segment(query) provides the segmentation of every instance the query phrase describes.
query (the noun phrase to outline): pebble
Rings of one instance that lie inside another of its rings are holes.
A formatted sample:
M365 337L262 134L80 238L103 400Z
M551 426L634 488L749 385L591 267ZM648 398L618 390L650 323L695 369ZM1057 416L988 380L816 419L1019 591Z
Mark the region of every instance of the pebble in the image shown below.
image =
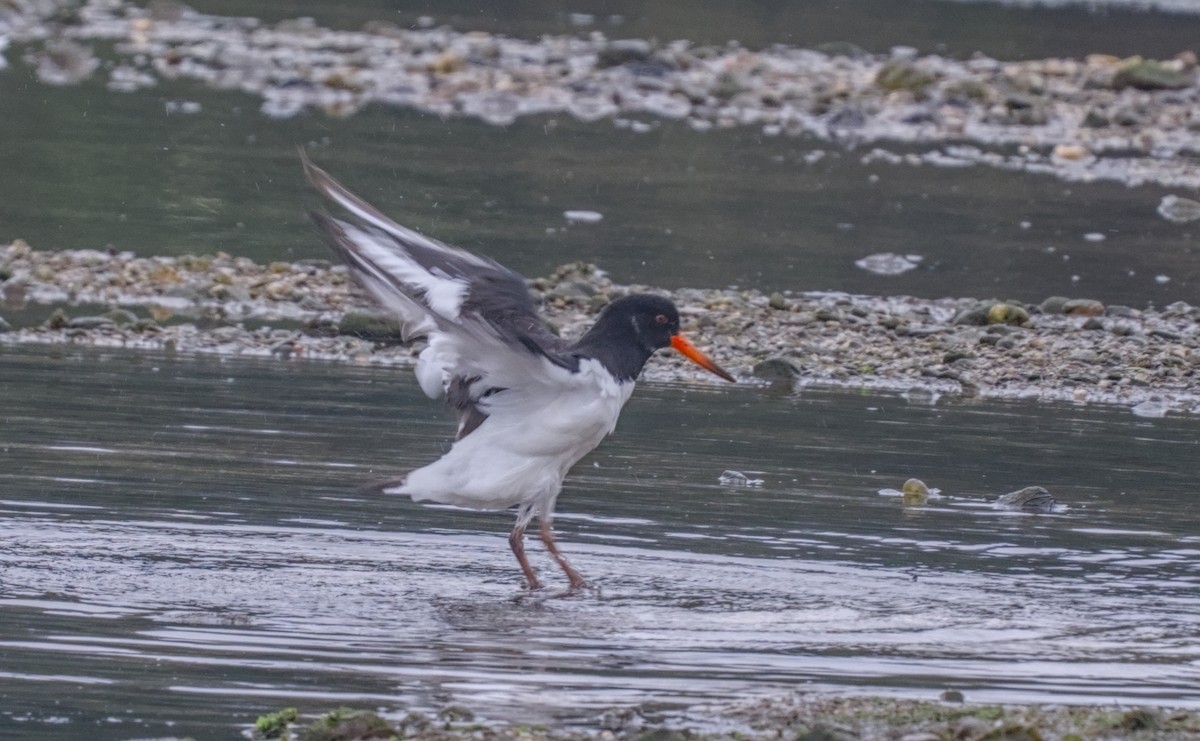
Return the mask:
M913 403L935 403L944 396L970 395L1115 404L1128 408L1155 398L1175 409L1200 411L1200 309L1178 301L1162 310L1109 306L1087 299L1050 298L1032 310L1014 303L958 298L927 300L898 296L862 296L833 293L766 294L752 290L675 289L616 284L602 271L587 263L571 263L529 282L549 322L565 337L579 336L608 301L635 291L669 295L680 307L685 331L721 365L751 382L781 384L789 389L818 386L894 393ZM171 258L92 250L38 251L19 240L0 248L0 270L4 271L6 296L18 285L25 307L48 305L56 309L45 323L23 319L27 312L44 318L45 311L10 305L4 314L12 329L0 334L0 345L66 343L163 350L409 366L421 345L404 345L401 329L347 278L344 268L320 260L262 265L222 253ZM673 353L661 352L645 369L646 380L709 383L708 377ZM987 312L997 304L1023 309L1021 326L987 323ZM276 326L270 331L250 331L238 325L248 321ZM78 312L69 301L89 308Z
M1160 201L1157 211L1163 218L1174 223L1186 223L1200 218L1200 201L1194 200L1173 195L1166 195Z
M775 357L761 361L753 366L752 372L755 377L771 382L792 381L801 374L801 369L791 358Z
M1090 299L1073 299L1065 301L1061 305L1061 313L1074 316L1102 316L1106 313L1104 304L1098 301Z

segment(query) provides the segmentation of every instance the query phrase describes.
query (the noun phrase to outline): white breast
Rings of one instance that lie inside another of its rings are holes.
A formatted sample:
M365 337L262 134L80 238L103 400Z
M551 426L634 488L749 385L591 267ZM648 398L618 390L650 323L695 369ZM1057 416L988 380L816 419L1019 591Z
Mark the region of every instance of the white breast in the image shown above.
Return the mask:
M476 430L454 444L448 453L434 463L409 473L403 486L389 491L411 495L415 501L434 501L481 509L502 509L524 503L554 500L569 469L614 429L621 410L633 390L634 383L617 383L597 360L583 360L578 373L562 373L553 385L538 384L507 390L487 398L484 410L489 416Z

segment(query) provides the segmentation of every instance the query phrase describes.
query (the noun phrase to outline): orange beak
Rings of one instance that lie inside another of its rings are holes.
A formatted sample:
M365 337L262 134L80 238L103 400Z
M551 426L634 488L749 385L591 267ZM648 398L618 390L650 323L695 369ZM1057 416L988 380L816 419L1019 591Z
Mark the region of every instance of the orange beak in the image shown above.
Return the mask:
M680 334L674 334L671 339L671 346L686 357L701 367L730 382L736 383L735 378L720 367Z

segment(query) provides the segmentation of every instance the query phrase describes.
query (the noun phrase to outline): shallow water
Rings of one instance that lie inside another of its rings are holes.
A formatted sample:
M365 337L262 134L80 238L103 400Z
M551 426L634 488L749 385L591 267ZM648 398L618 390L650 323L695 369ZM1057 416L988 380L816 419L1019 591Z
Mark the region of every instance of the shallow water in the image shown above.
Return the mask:
M569 5L551 0L510 0L499 14L466 0L358 0L352 5L331 6L320 0L294 0L286 5L242 0L196 0L189 5L216 15L253 15L270 23L302 15L332 28L356 30L369 21L387 20L403 27L417 27L422 16L440 25L481 30L523 38L537 38L541 35L600 32L611 38L687 39L693 43L723 45L733 39L752 50L779 43L806 46L848 41L878 54L898 45L915 47L922 52L965 58L978 51L1001 60L1063 55L1080 57L1094 52L1167 58L1194 46L1193 13L1146 12L1145 5L1165 6L1169 3L1133 0L1065 0L1034 3L1027 0L810 0L801 3L760 0L731 3L714 0L646 3L639 0L593 0ZM1175 0L1170 6L1186 8L1186 2Z
M1121 409L954 401L922 406L899 398L811 392L788 398L763 388L641 387L630 402L617 433L570 476L556 524L564 550L599 589L567 600L526 597L505 540L511 518L365 494L354 487L426 461L444 447L453 425L404 370L40 348L0 352L0 632L0 737L117 739L158 734L210 736L286 704L317 712L340 704L432 710L458 702L493 720L591 722L605 708L642 703L669 708L800 688L931 697L952 686L972 700L1200 705L1200 524L1195 513L1197 428L1192 418L1141 419ZM1067 509L1038 516L996 511L986 498L1030 484L1046 486ZM876 493L913 475L943 490L943 497L917 508ZM761 488L733 489L716 482L727 467L765 480ZM531 545L535 565L558 587L564 582L539 547Z
M1196 225L1165 222L1155 210L1168 189L1111 183L1074 184L1046 176L986 169L862 163L870 147L853 149L805 138L765 137L756 127L699 133L676 121L639 134L604 121L586 125L568 117L524 119L504 128L374 106L346 120L313 113L280 122L261 115L259 98L177 82L130 94L108 92L101 74L73 88L52 88L39 84L15 47L10 68L0 73L0 96L10 114L0 118L0 140L22 142L5 160L12 177L0 178L0 243L22 237L39 249L112 247L145 255L225 252L262 261L329 257L305 213L320 203L301 175L295 147L305 144L316 161L395 218L452 243L485 252L529 276L546 275L561 263L593 261L622 283L711 288L735 285L767 291L833 290L875 295L968 296L1039 302L1052 294L1137 306L1200 301ZM1135 34L1128 12L1036 11L975 4L915 2L899 4L916 14L984 14L945 38L960 39L965 28L981 29L998 38L1018 26L1021 38L1096 23L1106 34L1085 50L1056 49L1077 56L1093 51L1155 55L1154 48L1118 49L1117 39L1161 40L1194 24L1166 14L1132 14L1147 30ZM716 9L670 35L666 18L643 27L629 11L629 33L663 38L735 30ZM742 18L770 42L814 43L816 38L787 39L784 4L766 4ZM877 252L922 255L921 267L899 276L880 276L858 268L854 262ZM903 28L880 19L879 3L854 5L861 13L823 13L821 17L864 19L872 28ZM596 224L568 224L563 213L587 209L604 215ZM561 13L538 14L536 3L511 16L561 24ZM168 113L168 101L200 103L196 114ZM488 26L457 15L449 19L463 29ZM843 38L867 44L860 29L846 27ZM401 22L422 11L419 2L396 16ZM1070 22L1049 22L1055 13L1068 13ZM594 14L623 12L617 4Z

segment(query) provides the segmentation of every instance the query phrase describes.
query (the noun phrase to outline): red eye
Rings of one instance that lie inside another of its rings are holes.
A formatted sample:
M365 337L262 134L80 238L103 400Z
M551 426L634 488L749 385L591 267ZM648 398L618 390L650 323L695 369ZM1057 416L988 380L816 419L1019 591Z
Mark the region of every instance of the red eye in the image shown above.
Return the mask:
M656 315L655 320L656 324L661 325L666 325L669 321L667 316L663 314L658 314L660 315Z

